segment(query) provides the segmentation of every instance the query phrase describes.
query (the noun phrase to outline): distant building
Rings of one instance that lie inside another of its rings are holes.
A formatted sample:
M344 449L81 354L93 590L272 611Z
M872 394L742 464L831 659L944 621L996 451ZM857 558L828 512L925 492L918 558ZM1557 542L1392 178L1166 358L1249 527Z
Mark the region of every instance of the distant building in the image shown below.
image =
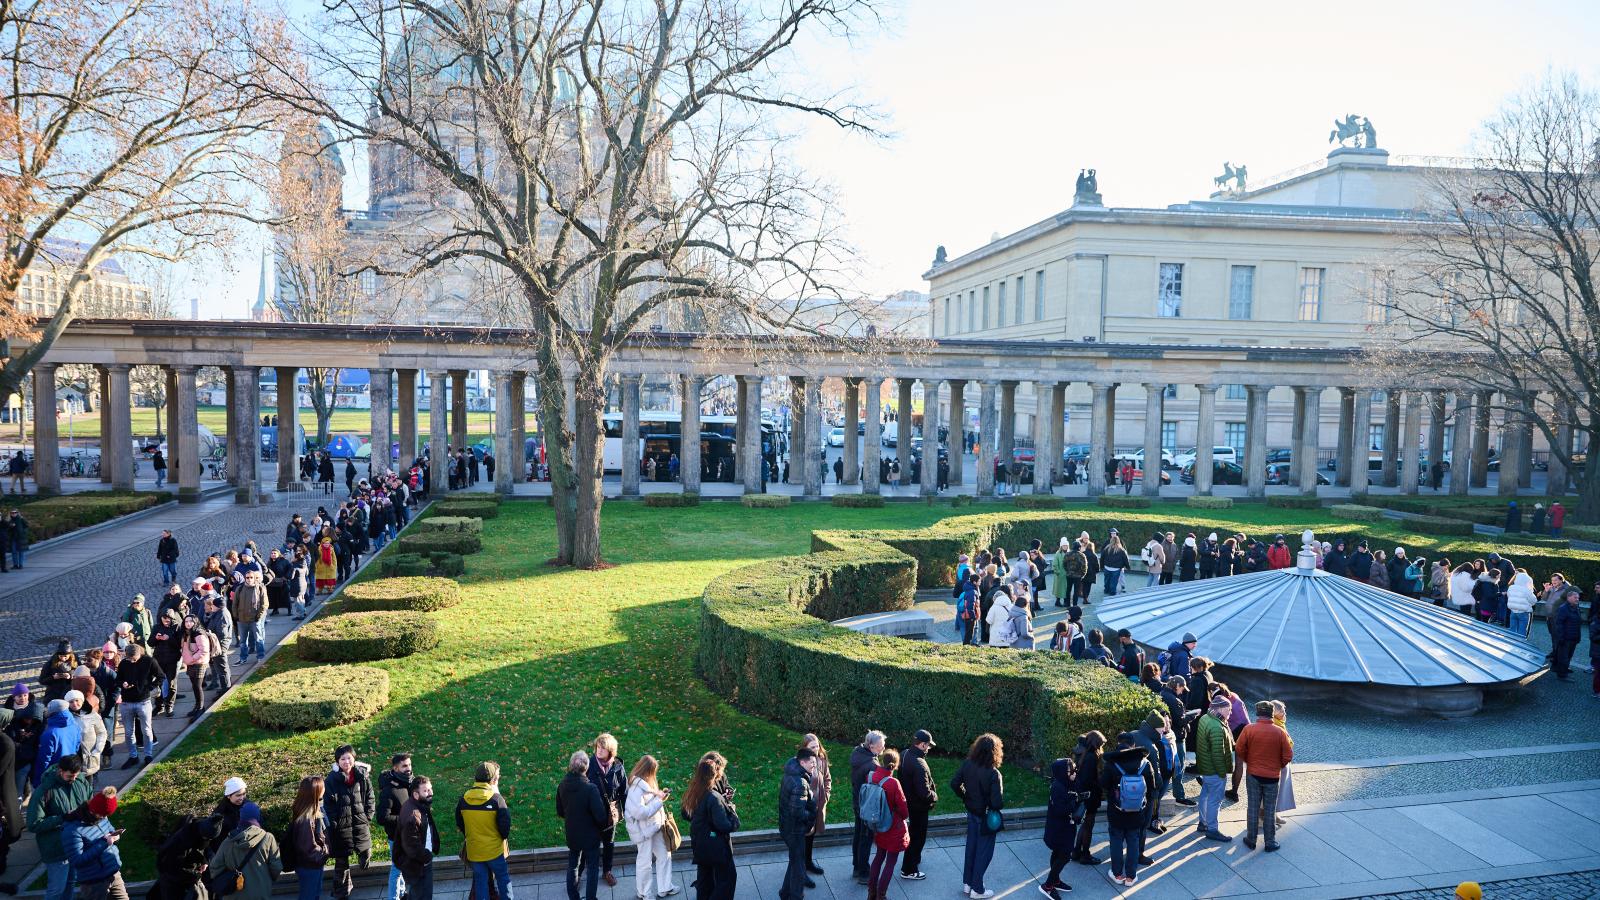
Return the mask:
M90 282L77 299L74 315L85 318L161 318L169 314L158 306L149 287L135 282L113 256L103 262L90 273ZM65 290L86 249L81 243L61 240L48 240L21 277L17 302L21 312L41 318L53 316L61 303Z

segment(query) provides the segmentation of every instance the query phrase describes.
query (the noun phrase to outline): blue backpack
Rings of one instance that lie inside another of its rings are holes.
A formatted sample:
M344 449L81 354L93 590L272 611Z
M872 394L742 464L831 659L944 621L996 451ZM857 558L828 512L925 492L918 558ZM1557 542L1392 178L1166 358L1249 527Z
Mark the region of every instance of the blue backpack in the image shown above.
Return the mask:
M859 802L859 816L873 833L884 833L894 826L894 818L881 782L874 782L869 779L860 787Z
M1140 812L1144 808L1147 787L1143 774L1148 763L1141 759L1138 769L1130 775L1118 764L1117 768L1121 774L1118 784L1117 808L1124 812Z

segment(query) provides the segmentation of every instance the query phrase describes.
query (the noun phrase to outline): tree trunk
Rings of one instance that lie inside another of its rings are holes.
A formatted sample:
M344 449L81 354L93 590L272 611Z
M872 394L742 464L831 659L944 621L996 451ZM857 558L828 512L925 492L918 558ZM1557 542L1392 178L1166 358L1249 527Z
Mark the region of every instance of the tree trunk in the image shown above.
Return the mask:
M605 434L602 419L605 396L603 388L604 367L594 367L580 372L576 385L576 414L574 452L577 481L576 509L573 530L573 566L592 570L602 564L600 518L603 501L603 449Z
M1592 441L1589 456L1582 470L1573 470L1578 501L1577 508L1568 514L1584 525L1600 524L1600 465L1593 460L1594 443Z
M571 565L573 560L573 525L576 509L575 474L572 463L570 434L566 431L564 389L559 364L547 365L541 362L535 373L539 394L538 414L552 489L552 504L555 514L557 537L557 552L550 562L556 565Z
M326 448L329 440L331 416L335 408L340 369L308 369L308 387L316 418L317 440L319 447ZM289 391L288 402L298 404L297 385L293 385ZM279 406L281 415L285 399L281 385L279 391Z

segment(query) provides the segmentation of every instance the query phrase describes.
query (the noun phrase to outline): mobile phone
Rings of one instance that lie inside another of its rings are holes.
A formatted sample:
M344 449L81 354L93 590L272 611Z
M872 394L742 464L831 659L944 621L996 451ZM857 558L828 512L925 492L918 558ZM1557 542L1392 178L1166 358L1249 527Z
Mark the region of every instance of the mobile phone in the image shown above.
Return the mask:
M119 835L123 834L126 830L125 828L117 828L110 833L114 835Z

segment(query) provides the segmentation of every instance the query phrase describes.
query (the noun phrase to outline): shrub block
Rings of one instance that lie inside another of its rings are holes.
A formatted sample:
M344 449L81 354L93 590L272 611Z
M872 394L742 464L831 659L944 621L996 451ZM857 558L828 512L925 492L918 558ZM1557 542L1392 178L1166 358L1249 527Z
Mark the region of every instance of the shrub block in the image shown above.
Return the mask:
M481 548L481 538L478 534L459 532L437 531L429 532L408 533L399 537L399 552L406 553L429 554L435 552L450 552L464 555L478 552Z
M1017 509L1040 510L1058 510L1063 508L1064 504L1063 498L1047 494L1021 494L1014 498L1013 504Z
M1471 521L1436 516L1419 515L1408 517L1397 524L1409 531L1421 534L1468 536L1475 534L1474 525Z
M846 508L881 508L885 506L885 499L882 495L859 494L836 494L831 499L831 506Z
M377 570L383 577L396 577L423 576L429 573L430 563L428 558L416 553L389 553L378 557Z
M1321 502L1319 497L1313 494L1301 494L1299 495L1268 495L1267 500L1267 506L1272 508L1289 509L1316 509L1321 507Z
M252 686L249 695L249 710L252 721L264 728L303 731L343 725L369 718L387 705L389 698L389 675L384 670L366 666L328 665L292 670L269 677Z
M1384 510L1378 507L1358 504L1334 504L1328 510L1333 517L1341 519L1367 522L1378 521L1384 518Z
M1229 509L1234 506L1234 500L1230 497L1204 496L1197 495L1186 498L1186 505L1191 508L1208 510Z
M643 495L644 506L655 508L677 508L695 506L699 505L700 495L696 492L685 492L681 493L653 493Z
M450 499L437 502L432 509L434 516L459 517L472 517L486 520L496 518L499 514L499 503L479 499L477 494L471 499Z
M302 659L330 662L365 661L401 657L433 648L440 642L437 623L427 615L413 612L375 611L371 612L352 612L315 619L301 627L296 640L298 654Z
M432 533L436 532L474 534L481 534L483 527L483 519L475 517L447 516L434 516L417 521L415 533Z
M269 741L245 753L233 748L216 750L190 757L175 765L161 765L148 769L137 787L137 794L152 814L158 835L170 834L186 815L206 816L216 804L215 792L197 790L196 785L217 785L234 776L241 777L249 784L249 797L262 808L265 820L262 825L280 833L288 824L291 808L300 780L305 774L325 772L329 767L328 746L325 742L297 741Z
M1151 502L1148 497L1131 495L1104 494L1097 498L1097 505L1104 508L1125 509L1143 509L1150 508Z
M455 606L463 600L463 594L458 583L448 578L430 577L402 577L380 579L346 586L341 596L353 611L407 611L430 612Z
M972 495L964 494L955 494L950 499L950 505L954 508L958 508L972 505L974 499Z
M785 508L790 505L790 496L782 494L746 494L741 497L741 504L748 508L755 508L768 509Z

